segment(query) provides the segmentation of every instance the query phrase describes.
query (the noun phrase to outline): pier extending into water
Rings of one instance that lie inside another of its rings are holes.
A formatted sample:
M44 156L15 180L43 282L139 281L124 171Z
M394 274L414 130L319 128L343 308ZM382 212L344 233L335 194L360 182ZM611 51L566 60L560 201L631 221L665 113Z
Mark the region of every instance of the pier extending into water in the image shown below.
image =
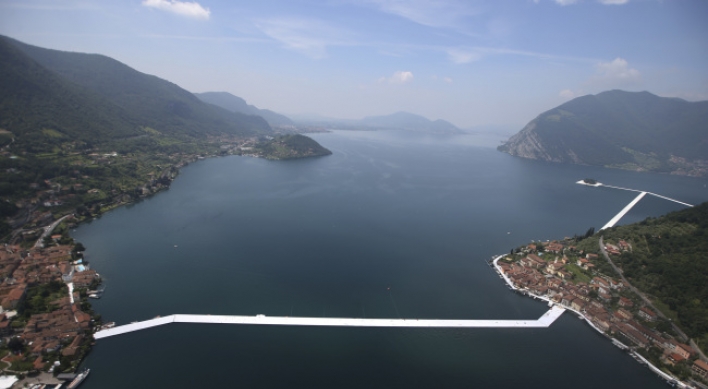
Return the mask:
M177 314L115 327L94 333L94 339L100 339L159 326L172 323L211 324L272 325L297 326L329 326L352 327L379 327L402 328L547 328L564 312L564 308L554 306L536 320L449 320L427 319L399 319L343 318L305 317L271 316L260 315L254 316L210 315Z
M650 192L604 184L599 182L591 184L587 183L583 180L577 182L577 184L595 187L603 187L628 191L636 192L640 193L635 199L626 206L599 230L603 230L612 227L624 216L647 194L666 200L674 202L689 207L693 207L693 205L671 198Z

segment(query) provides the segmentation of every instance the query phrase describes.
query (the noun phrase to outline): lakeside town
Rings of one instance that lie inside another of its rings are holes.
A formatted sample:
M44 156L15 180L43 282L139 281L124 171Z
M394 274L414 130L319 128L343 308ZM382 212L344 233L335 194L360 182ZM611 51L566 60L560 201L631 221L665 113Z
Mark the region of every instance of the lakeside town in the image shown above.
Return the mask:
M514 249L507 255L498 256L493 262L494 268L513 290L535 298L539 298L573 311L596 330L611 339L616 346L629 352L637 361L646 365L673 386L708 388L708 364L699 349L684 343L685 335L659 312L653 310L627 281L606 274L614 266L611 257L633 250L632 243L621 239L614 242L601 242L597 252L580 249L577 244L583 237L575 237L558 241L536 242Z
M247 138L219 137L192 152L157 153L153 154L135 153L103 152L97 149L83 149L79 143L65 143L55 155L45 155L49 162L66 167L59 176L55 173L39 182L30 182L17 198L5 199L1 204L11 216L3 220L8 240L0 249L0 337L0 371L10 375L0 375L0 387L24 387L27 383L39 388L64 382L80 384L89 372L77 373L80 363L90 350L94 331L109 327L114 323L102 324L101 315L93 312L88 298L100 298L103 291L98 289L101 281L100 275L83 258L84 246L72 239L69 232L82 222L92 220L115 208L135 202L168 189L181 168L193 162L214 156L235 155L272 159L297 158L331 153L323 148L316 149L298 134ZM24 168L9 168L4 172L20 181L30 175L34 178L35 165L28 165ZM15 160L22 160L6 145L0 151L0 155ZM126 168L131 174L121 174Z

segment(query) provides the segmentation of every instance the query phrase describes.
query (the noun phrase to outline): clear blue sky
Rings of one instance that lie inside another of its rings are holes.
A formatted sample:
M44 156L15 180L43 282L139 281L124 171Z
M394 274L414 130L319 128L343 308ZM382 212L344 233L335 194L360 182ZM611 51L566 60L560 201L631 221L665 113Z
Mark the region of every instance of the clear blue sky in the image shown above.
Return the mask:
M140 71L162 77L192 92L228 91L257 106L285 113L313 113L350 119L405 110L434 119L446 119L463 128L489 124L508 125L517 130L536 115L574 97L610 89L647 90L658 95L684 98L692 101L708 99L708 0L508 0L486 1L462 0L195 0L0 0L0 33L42 47L108 55Z

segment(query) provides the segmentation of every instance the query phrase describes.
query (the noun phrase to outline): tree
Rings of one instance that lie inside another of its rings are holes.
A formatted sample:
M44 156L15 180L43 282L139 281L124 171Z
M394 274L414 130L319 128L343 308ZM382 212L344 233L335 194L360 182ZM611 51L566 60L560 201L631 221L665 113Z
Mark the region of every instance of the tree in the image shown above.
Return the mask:
M20 352L24 347L24 343L21 339L17 337L13 337L8 343L8 347L12 352L16 354Z
M588 238L594 235L595 231L594 227L592 227L588 229L584 236L586 238Z
M81 252L85 251L85 248L82 243L78 242L74 247L72 251L75 253Z

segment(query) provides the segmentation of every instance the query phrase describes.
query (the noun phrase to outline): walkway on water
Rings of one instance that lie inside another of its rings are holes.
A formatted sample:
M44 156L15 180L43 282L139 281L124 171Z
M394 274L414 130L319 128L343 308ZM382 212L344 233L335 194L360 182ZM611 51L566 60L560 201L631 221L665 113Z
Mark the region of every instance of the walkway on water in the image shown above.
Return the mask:
M693 205L671 198L650 192L604 184L600 183L591 184L587 184L582 180L575 183L593 187L604 187L634 192L638 192L639 194L635 199L626 206L599 230L603 230L612 227L624 216L647 194L663 199L671 201L689 207L693 207Z
M269 316L261 315L254 316L202 315L178 314L124 325L96 332L93 338L100 339L172 323L209 324L273 325L296 326L329 326L352 327L424 328L547 328L564 312L564 308L554 306L537 320L448 320L426 319L390 319L348 318L298 317Z

